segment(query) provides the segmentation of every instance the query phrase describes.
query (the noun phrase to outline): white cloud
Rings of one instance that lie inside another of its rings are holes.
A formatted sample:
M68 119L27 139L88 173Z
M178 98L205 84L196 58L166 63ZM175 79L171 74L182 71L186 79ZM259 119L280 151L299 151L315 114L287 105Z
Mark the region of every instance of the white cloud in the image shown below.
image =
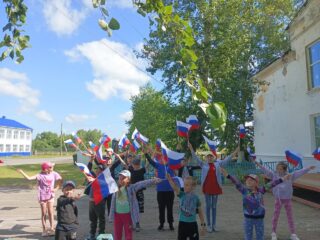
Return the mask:
M92 115L82 114L69 114L69 115L65 117L65 120L69 123L79 123L87 121L87 120L95 118L97 116Z
M88 59L92 65L94 78L91 82L86 82L87 89L94 94L95 97L101 100L106 100L113 96L119 96L126 100L129 100L131 96L137 95L139 92L139 87L145 84L149 81L148 75L138 69L139 68L144 69L144 65L142 61L138 60L130 48L126 45L118 42L115 42L105 39L98 41L90 42L81 44L70 50L65 52L65 53L70 59L75 61L79 60L79 54Z
M47 24L50 30L51 30L59 35L70 35L77 30L80 25L85 19L90 11L89 4L85 0L82 2L83 6L80 10L78 10L72 7L72 0L44 0L43 3L43 13Z
M17 98L20 104L20 111L24 113L28 112L33 111L35 107L39 104L39 91L30 87L29 85L27 76L25 74L16 72L11 70L7 68L0 68L0 94L1 94Z
M132 1L130 0L110 0L107 2L107 6L121 8L133 8L134 6Z
M37 112L36 111L35 116L40 120L46 122L53 122L53 118L52 117L48 112L44 110L41 110Z
M128 111L120 115L120 118L126 121L127 121L131 120L133 116L133 112L132 111Z

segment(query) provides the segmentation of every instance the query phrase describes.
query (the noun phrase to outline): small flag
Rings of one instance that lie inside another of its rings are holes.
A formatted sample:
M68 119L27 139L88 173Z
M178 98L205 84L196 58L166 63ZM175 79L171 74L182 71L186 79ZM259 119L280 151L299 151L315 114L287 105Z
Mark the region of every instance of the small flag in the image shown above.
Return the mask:
M149 139L141 134L137 129L136 127L134 131L132 134L132 139L140 140L143 144L147 144L149 141Z
M97 152L99 148L99 146L94 144L92 141L89 141L89 145L91 149L95 152Z
M160 152L161 150L161 139L157 139L156 142L155 146L156 150L156 151Z
M102 150L102 146L101 144L96 152L96 159L97 159L99 163L103 164L107 162L107 160L103 159Z
M302 156L301 156L298 154L289 150L286 150L285 152L287 161L292 164L296 167L297 166L301 163L302 163Z
M256 158L256 156L252 151L251 149L248 145L247 150L247 151L251 159L255 160Z
M241 139L245 138L246 132L245 128L243 124L240 124L239 127L239 138Z
M188 137L188 133L191 127L191 125L180 121L176 121L177 126L176 129L177 127L177 132L178 136L182 137L186 137L186 138Z
M203 134L203 137L207 144L209 148L213 155L217 157L216 149L216 145L215 141L213 141L209 139L205 136Z
M118 187L117 184L113 178L112 177L109 168L106 168L93 182L92 184L93 196L95 204L96 205L98 204L105 198L110 194L114 193L118 191Z
M141 146L140 145L136 140L133 140L133 142L130 146L130 150L135 153L138 149L140 149Z
M109 143L111 140L111 139L108 135L104 133L100 140L100 145L104 145L105 148L109 148Z
M76 143L79 144L82 142L81 138L74 132L73 131L72 135Z
M130 142L126 135L124 134L121 138L118 145L119 145L120 148L125 149L128 144L129 146Z
M78 147L76 145L71 139L68 139L64 141L64 143L69 145L71 147L77 149Z
M87 175L87 176L94 177L86 165L82 163L77 163L75 164L79 167L80 171L81 171Z
M190 130L196 130L200 128L200 124L196 116L197 115L190 115L187 119L186 117L186 122L191 125L191 126Z
M315 159L320 160L320 147L318 148L312 153Z
M180 187L178 188L184 188L184 183L182 178L180 177L176 177L178 176L172 178L175 183Z
M184 158L185 153L179 153L171 150L167 148L165 144L161 141L161 146L163 158L166 163L167 161L168 166L173 170L176 170L182 167L181 162Z

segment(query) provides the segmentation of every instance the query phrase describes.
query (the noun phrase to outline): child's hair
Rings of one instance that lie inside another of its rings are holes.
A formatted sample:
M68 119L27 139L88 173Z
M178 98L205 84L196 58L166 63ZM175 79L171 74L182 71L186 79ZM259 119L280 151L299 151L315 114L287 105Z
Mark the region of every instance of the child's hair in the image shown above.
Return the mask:
M188 176L184 178L184 181L188 180L192 181L192 186L195 187L197 183L195 178L191 176Z
M286 162L282 161L278 163L277 166L281 166L285 172L286 170L287 172L288 166L288 164Z

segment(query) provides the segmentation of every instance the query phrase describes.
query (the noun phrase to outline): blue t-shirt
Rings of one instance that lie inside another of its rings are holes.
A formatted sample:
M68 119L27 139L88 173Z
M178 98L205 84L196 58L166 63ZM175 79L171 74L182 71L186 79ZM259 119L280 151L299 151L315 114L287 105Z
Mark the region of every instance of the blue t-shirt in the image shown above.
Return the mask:
M179 215L179 221L184 222L196 222L196 212L197 208L201 205L199 197L195 194L193 192L187 193L180 191L179 195L178 193L178 198L180 199L180 203L179 210L180 208Z

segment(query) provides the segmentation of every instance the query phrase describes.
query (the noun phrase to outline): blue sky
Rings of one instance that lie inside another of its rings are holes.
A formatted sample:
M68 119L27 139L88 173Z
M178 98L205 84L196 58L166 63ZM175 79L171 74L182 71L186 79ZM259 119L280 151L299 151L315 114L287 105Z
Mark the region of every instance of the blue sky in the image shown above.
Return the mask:
M91 8L91 0L25 0L29 9L25 30L30 37L32 47L24 51L25 59L22 64L16 64L10 58L0 63L0 95L1 107L0 114L20 122L34 129L34 137L38 132L47 131L60 132L60 126L62 122L64 133L70 133L79 129L99 129L113 137L119 138L128 129L124 121L130 118L130 97L139 93L139 87L150 81L157 89L162 86L140 69L145 69L147 63L135 58L133 51L140 49L144 38L148 36L149 31L148 20L137 14L131 0L107 0L109 13L119 21L121 25L120 30L114 32L111 38L99 28L97 22L100 17L99 11ZM1 10L0 19L4 18L3 7Z

